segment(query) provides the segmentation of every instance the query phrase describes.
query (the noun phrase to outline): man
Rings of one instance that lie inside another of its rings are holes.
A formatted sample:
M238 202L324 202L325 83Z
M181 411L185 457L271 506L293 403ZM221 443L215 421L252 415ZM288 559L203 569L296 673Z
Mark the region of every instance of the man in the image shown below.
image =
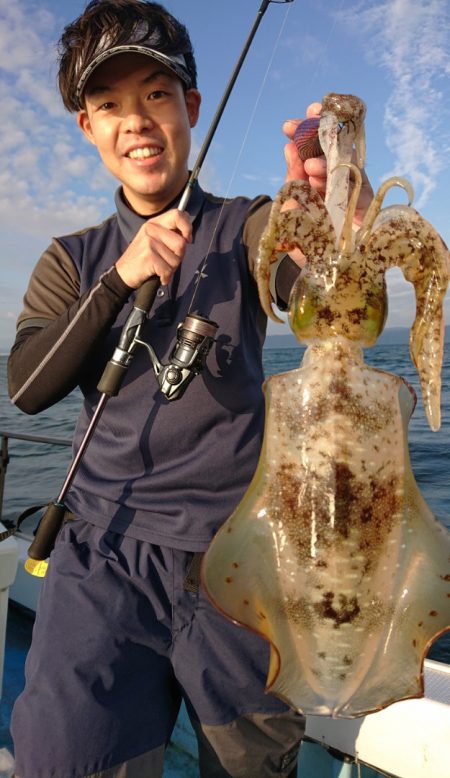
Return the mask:
M162 774L164 753L183 698L198 739L200 774L205 777L295 776L299 742L304 728L303 718L264 690L269 646L260 638L228 622L209 603L197 580L201 557L214 534L242 497L257 463L263 428L262 370L261 356L265 325L251 272L259 238L270 208L269 198L222 200L195 187L185 213L176 208L188 178L190 132L198 118L200 103L194 58L187 30L159 5L138 0L94 0L61 37L59 84L65 107L76 112L79 127L121 185L116 195L116 213L99 226L54 240L33 271L9 364L10 392L14 402L29 414L46 408L79 385L85 397L73 444L77 449L98 401L97 384L131 309L136 289L155 273L162 283L142 335L166 364L179 325L189 311L195 282L206 254L208 270L195 298L195 310L219 324L217 341L203 373L194 380L180 400L168 403L160 392L145 350L138 348L119 394L107 405L68 496L66 520L52 554L39 605L26 671L26 686L15 707L12 724L19 778L80 778L84 776L156 778ZM325 160L310 160L305 171L291 143L287 146L288 178L306 177L320 191L325 187ZM278 269L275 285L280 304L286 300L296 271L289 257Z

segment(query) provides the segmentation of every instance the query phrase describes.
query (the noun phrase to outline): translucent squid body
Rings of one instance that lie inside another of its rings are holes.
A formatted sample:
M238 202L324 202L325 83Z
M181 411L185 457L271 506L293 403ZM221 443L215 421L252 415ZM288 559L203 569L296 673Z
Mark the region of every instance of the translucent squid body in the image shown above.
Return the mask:
M384 707L397 700L423 695L422 660L431 642L450 626L450 534L434 517L417 488L408 455L407 426L416 402L414 390L400 377L365 365L362 348L373 345L383 328L386 314L385 270L396 265L415 287L417 308L410 339L410 354L419 374L424 407L433 431L440 425L440 373L443 349L442 303L450 274L449 254L438 233L408 204L382 208L383 196L393 185L404 188L412 201L412 190L406 179L390 178L377 192L358 232L353 234L352 221L361 184L360 169L349 160L356 145L358 164L364 164L363 103L352 96L329 95L324 101L319 135L331 169L327 195L325 202L304 182L287 183L278 194L259 248L258 279L261 301L268 315L274 319L268 287L270 265L280 251L301 247L307 261L292 291L289 304L289 323L297 338L308 345L300 368L266 380L266 425L260 461L251 484L239 506L214 539L203 563L203 582L213 602L226 616L264 636L271 644L267 689L301 712L353 718ZM355 182L349 199L349 172Z

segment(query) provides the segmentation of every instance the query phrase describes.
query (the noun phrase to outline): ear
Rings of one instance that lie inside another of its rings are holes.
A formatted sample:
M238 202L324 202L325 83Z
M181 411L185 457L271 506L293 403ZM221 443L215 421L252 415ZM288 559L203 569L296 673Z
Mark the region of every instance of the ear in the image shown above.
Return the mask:
M188 89L185 94L185 98L188 115L191 129L195 126L198 120L201 101L201 94L195 89Z
M77 123L79 127L87 139L94 145L96 145L93 132L92 131L92 127L87 110L81 109L77 114Z

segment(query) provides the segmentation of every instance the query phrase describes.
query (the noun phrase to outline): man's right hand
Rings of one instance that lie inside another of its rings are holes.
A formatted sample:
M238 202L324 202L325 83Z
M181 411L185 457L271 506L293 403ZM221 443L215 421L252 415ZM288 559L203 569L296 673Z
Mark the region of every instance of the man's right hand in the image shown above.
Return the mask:
M158 275L163 285L168 284L184 256L186 244L192 242L192 226L188 215L184 212L174 209L146 221L122 256L116 261L116 268L124 283L133 288L138 288L151 276Z

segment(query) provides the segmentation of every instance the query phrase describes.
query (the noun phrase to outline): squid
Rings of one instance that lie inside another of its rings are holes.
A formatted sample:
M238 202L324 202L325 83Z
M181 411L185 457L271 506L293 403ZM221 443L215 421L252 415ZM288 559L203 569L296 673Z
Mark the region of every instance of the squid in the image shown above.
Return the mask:
M383 708L398 700L423 696L423 659L431 643L450 627L450 534L429 509L414 478L408 452L408 423L417 401L414 389L400 377L365 364L363 350L375 344L385 325L387 306L385 271L398 266L416 291L416 317L410 333L410 355L420 377L421 393L429 425L436 431L440 424L440 376L443 353L443 302L450 274L450 255L438 232L412 207L413 191L407 179L392 176L377 191L358 231L352 229L365 154L363 102L351 96L330 95L324 99L319 136L330 170L325 201L302 180L285 184L277 195L260 245L256 274L262 305L269 317L276 318L268 289L270 267L280 252L300 248L307 259L289 297L288 318L292 332L307 347L299 368L271 377L265 381L266 422L260 459L252 481L239 505L214 538L203 560L202 581L211 600L225 616L264 637L271 644L266 689L302 713L352 719ZM407 192L408 204L382 207L386 193L395 186Z

